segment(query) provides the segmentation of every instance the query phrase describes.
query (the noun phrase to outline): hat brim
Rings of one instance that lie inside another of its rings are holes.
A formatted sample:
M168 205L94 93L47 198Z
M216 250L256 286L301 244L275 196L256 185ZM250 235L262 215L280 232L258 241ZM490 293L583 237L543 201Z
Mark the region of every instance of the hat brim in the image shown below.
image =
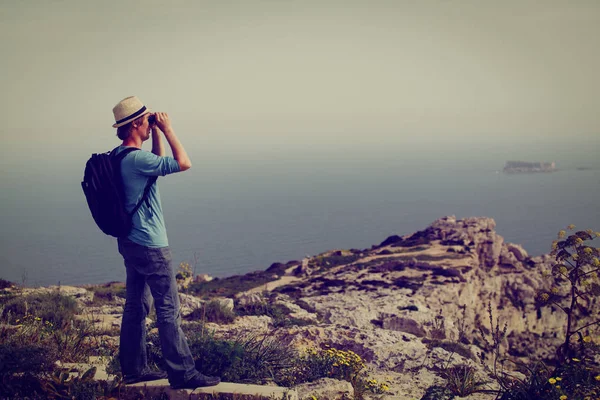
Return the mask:
M112 125L113 128L117 128L125 125L147 114L152 113L152 110L148 108L146 108L146 110L141 114L130 118L120 122L121 123L116 123Z

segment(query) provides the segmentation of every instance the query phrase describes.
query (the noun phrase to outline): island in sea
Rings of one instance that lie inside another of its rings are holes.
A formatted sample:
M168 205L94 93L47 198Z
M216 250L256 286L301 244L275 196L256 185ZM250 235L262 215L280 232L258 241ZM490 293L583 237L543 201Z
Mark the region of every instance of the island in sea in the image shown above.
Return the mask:
M558 171L556 167L555 162L537 162L515 161L507 161L503 170L504 173L525 173L548 172L553 172Z

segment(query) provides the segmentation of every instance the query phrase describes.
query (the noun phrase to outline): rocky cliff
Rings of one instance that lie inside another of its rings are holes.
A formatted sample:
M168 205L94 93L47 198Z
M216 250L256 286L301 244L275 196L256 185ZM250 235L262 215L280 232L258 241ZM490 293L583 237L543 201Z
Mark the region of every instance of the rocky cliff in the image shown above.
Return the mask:
M287 311L285 318L295 323L277 324L272 316L238 316L232 324L208 324L215 335L225 338L254 333L270 333L299 348L329 346L354 351L366 361L372 376L391 383L391 398L420 398L429 386L444 383L434 370L443 363L464 363L476 366L483 376L479 356L485 344L483 338L490 330L489 307L500 323L507 326L507 338L502 344L503 353L522 358L551 359L562 336L565 318L561 312L550 308L538 309L535 304L536 291L549 289L551 281L543 275L553 267L549 256L530 257L521 246L505 242L495 231L495 221L490 218L472 218L460 219L450 216L435 221L424 230L406 236L392 236L368 249L334 250L298 261L274 264L264 272L248 274L248 280L267 275L268 282L248 290L240 291L220 300L226 307L241 309L256 304L277 304ZM87 308L99 323L119 326L123 301L108 306ZM193 323L193 312L203 303L199 297L181 293L182 313L190 316L185 323ZM213 280L196 286L208 285L215 290L205 292L204 296L219 296L224 284L244 280L246 276ZM70 291L84 306L92 301L86 289L76 288ZM472 399L485 397L473 394Z
M490 218L469 218L458 220L451 215L436 221L424 230L405 236L392 236L369 249L336 250L288 264L284 275L262 288L262 295L295 311L292 316L311 321L310 325L285 329L280 334L299 347L325 344L354 351L368 361L370 366L392 380L398 391L406 396L420 396L427 386L438 379L429 371L452 355L456 362L477 364L483 343L481 331L490 333L490 307L495 321L507 326L507 338L501 346L505 354L521 358L552 359L562 336L566 317L557 309L538 309L535 304L536 291L548 290L551 282L542 274L553 266L549 256L530 257L521 246L505 242L495 231L495 221ZM243 317L232 326L216 328L223 334L255 329L267 331L271 328L268 321L254 317ZM260 301L257 290L237 294L236 304ZM461 352L450 344L462 342Z

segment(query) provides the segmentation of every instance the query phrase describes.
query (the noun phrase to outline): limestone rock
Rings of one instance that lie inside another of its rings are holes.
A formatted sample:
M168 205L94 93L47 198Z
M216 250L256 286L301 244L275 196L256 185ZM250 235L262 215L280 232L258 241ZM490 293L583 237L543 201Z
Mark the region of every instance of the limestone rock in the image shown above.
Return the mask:
M264 302L265 300L264 296L260 293L253 292L249 293L246 292L239 295L236 299L238 304L243 306L246 305L259 304Z
M298 394L298 398L301 400L310 400L312 395L318 399L339 400L350 399L354 397L354 390L350 382L327 378L323 378L316 381L302 384L295 387Z
M382 319L382 328L392 330L409 333L418 337L424 337L426 333L425 329L418 322L413 319L404 317L399 317L395 315L384 315Z
M203 302L200 298L190 295L182 293L179 293L180 307L182 316L186 316L190 314L195 310L202 306Z
M509 252L511 252L519 262L522 262L527 259L528 255L528 254L525 249L521 246L516 244L508 243L507 242L506 246Z
M230 298L216 298L212 300L215 301L219 303L224 309L228 311L232 311L234 307L234 300Z

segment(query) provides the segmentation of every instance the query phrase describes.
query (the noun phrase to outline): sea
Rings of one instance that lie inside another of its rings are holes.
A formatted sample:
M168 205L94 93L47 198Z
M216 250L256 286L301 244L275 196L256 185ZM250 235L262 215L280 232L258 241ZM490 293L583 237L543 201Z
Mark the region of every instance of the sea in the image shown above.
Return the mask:
M449 215L459 217L486 216L496 220L496 232L509 242L521 244L531 256L547 253L558 231L571 223L582 229L600 230L600 171L594 156L585 157L556 152L553 159L539 157L525 161L556 161L559 170L551 173L503 174L502 169L511 152L488 149L427 152L340 152L334 148L314 153L291 152L232 159L213 157L195 160L193 170L158 179L174 265L188 262L197 274L224 277L268 268L272 263L296 260L332 249L368 248L394 234L405 235L424 229L436 219ZM56 166L50 165L26 174L3 175L0 202L1 247L0 252L0 278L28 286L97 284L125 280L125 270L114 239L101 233L92 220L80 186L85 158L67 160Z

